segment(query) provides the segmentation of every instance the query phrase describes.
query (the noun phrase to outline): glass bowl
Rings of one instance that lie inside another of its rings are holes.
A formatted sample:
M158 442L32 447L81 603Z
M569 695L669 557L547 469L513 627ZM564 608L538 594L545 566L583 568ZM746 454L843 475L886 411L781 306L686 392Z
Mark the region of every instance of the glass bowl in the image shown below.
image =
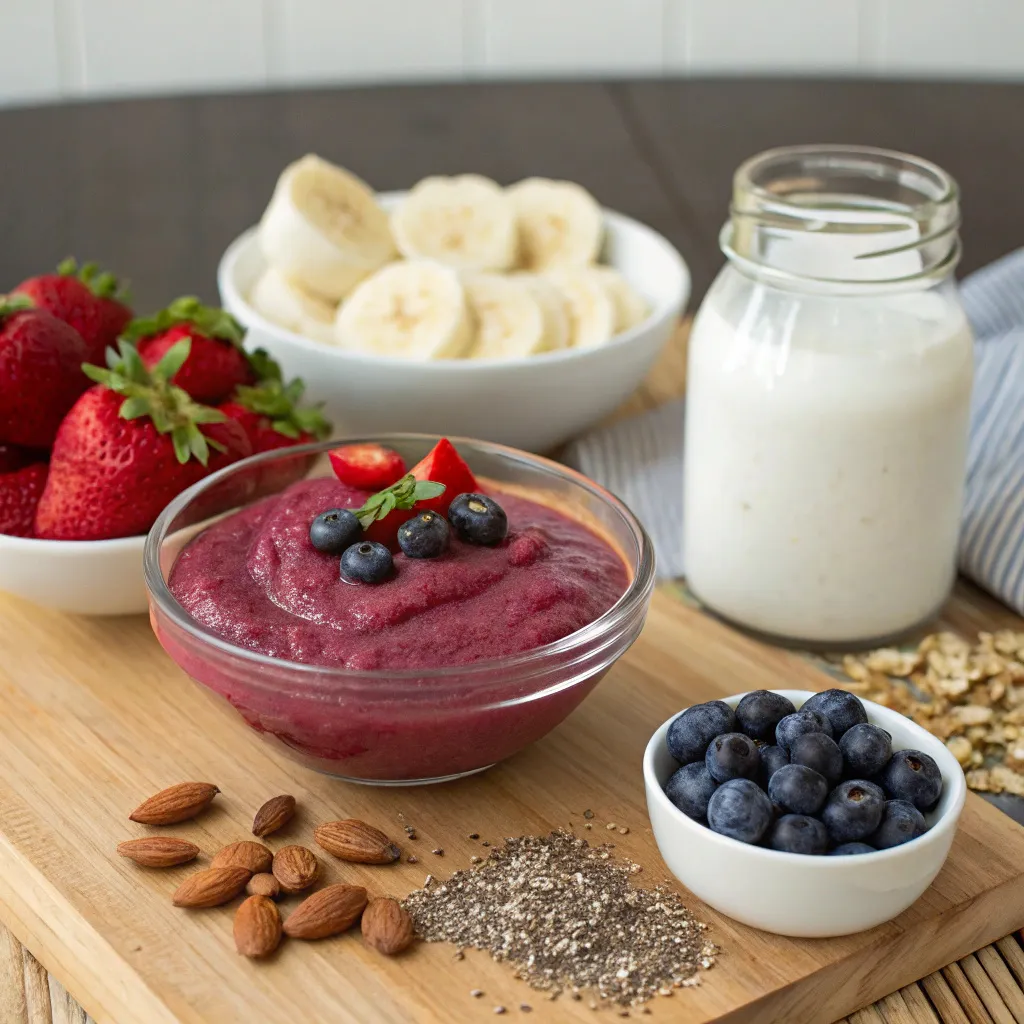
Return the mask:
M227 700L251 727L305 765L346 780L382 784L410 784L442 781L483 770L544 736L576 708L641 632L654 585L654 547L640 523L618 499L583 476L554 462L492 443L451 438L476 475L493 487L523 494L543 504L553 505L597 532L622 555L631 582L612 608L583 628L558 641L512 656L448 667L360 671L276 659L226 641L191 616L172 595L167 580L180 550L213 518L248 505L303 478L331 475L327 452L345 442L376 441L394 449L412 466L432 448L438 438L413 433L329 441L258 455L223 469L179 495L163 512L146 539L144 561L153 630L169 656L196 681Z

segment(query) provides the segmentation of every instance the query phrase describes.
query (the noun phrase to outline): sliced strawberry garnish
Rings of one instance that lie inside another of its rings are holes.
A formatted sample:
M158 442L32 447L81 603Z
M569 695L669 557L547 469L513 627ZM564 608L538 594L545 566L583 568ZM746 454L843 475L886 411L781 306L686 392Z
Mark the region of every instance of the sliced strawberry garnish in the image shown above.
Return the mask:
M406 472L405 462L398 453L377 443L343 445L328 454L335 474L341 482L353 487L376 492L395 484Z
M424 481L428 480L443 484L445 488L444 493L432 499L422 500L417 503L417 511L432 510L444 516L452 500L459 494L477 492L480 488L471 470L448 439L443 437L428 454L410 472L418 480Z

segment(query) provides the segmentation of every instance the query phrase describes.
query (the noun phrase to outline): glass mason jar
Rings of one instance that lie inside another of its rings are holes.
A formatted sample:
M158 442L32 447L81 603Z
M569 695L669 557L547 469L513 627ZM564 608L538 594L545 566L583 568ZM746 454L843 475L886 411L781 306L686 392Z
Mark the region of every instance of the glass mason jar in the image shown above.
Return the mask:
M700 307L690 338L685 438L684 555L688 582L702 603L729 620L767 635L816 644L859 644L893 637L929 619L945 601L954 580L958 530L962 504L973 366L972 338L952 274L960 257L958 189L941 168L912 156L868 148L821 145L770 150L749 160L735 173L731 214L719 241L728 260Z

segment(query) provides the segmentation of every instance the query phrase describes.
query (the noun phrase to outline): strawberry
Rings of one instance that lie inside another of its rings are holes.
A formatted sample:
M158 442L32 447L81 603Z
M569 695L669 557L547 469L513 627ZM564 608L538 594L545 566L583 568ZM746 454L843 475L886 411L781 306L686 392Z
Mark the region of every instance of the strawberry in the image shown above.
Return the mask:
M479 486L471 471L448 439L442 438L428 454L410 472L372 496L358 513L366 539L380 543L394 551L398 550L397 537L399 526L422 511L431 510L444 517L453 498L462 493L479 491ZM338 464L331 452L331 460L337 474ZM348 447L378 447L372 445Z
M40 539L95 540L145 534L164 507L178 493L214 471L251 454L251 445L243 428L217 410L196 403L182 389L170 384L190 355L190 342L184 339L171 348L154 368L148 370L132 343L121 340L118 352L108 352L109 369L88 365L86 375L98 382L77 401L60 426L51 454L50 473L36 512L35 531Z
M44 463L35 463L11 472L0 473L0 534L27 537L32 536L35 512L47 478L48 466Z
M297 378L285 385L278 379L268 379L255 386L239 386L230 400L218 406L226 416L241 423L250 439L255 453L312 442L327 436L331 429L319 406L300 408L299 403L305 388L303 380Z
M46 310L78 331L86 345L88 362L102 361L107 346L113 345L132 317L132 311L127 304L127 291L113 274L100 271L95 263L87 263L79 267L74 259L68 258L58 265L57 272L29 278L17 287L13 292L28 296L36 307Z
M23 296L0 299L0 443L32 447L48 447L53 440L62 418L90 383L81 368L86 356L86 346L77 331L45 310L31 308L30 300Z
M304 386L303 380L295 379L285 385L280 379L280 368L271 363L268 373L275 374L254 386L239 386L230 400L218 406L222 413L242 426L250 440L254 454L304 444L327 437L331 429L319 406L299 408ZM282 461L258 470L257 487L260 493L275 493L303 476L311 460L296 459Z
M242 347L244 329L231 315L222 309L203 306L195 297L181 297L151 317L136 319L130 323L124 333L126 339L136 343L144 365L151 370L175 344L187 338L192 340L191 353L185 364L175 375L172 383L185 391L197 402L215 405L228 399L237 386L255 383L259 377Z
M419 481L432 481L445 485L445 491L438 497L420 502L417 507L417 511L431 510L446 516L448 507L455 497L463 493L479 492L480 488L471 470L448 439L443 437L435 446L410 472Z
M344 445L330 452L329 457L334 473L342 483L361 489L375 492L393 484L407 472L405 462L398 453L377 443Z

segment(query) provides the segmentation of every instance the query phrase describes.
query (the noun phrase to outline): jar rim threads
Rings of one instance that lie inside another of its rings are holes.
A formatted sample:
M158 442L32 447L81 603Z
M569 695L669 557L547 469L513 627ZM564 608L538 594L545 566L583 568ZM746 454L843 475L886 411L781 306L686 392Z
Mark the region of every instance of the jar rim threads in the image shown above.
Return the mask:
M959 189L953 177L932 162L903 153L870 147L838 145L804 145L767 150L746 160L734 174L730 218L720 233L720 246L727 257L748 275L768 277L779 285L832 291L899 290L928 285L951 274L961 257ZM820 246L829 235L827 259L811 256L811 246Z

